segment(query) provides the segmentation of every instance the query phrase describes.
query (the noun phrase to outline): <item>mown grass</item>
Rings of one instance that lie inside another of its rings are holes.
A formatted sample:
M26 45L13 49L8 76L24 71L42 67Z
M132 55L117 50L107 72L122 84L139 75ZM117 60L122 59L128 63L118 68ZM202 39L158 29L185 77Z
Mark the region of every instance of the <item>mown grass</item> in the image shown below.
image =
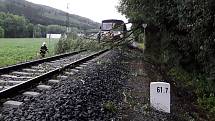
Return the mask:
M54 49L58 40L59 39L51 39L49 42L49 39L43 38L6 38L8 39L5 38L1 39L0 40L0 67L2 67L18 63L23 62L30 60L37 59L39 58L39 51L41 46L43 42L46 42L49 50L49 53L46 55L49 56L54 55Z

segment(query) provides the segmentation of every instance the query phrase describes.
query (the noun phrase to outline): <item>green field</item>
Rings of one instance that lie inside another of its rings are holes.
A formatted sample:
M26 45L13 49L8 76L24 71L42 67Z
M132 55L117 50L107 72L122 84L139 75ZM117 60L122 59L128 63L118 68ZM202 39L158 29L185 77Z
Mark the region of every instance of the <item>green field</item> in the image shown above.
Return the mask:
M2 38L4 39L0 39L0 67L2 67L18 63L23 62L30 60L37 59L39 58L39 49L43 42L46 42L49 50L49 52L46 56L50 56L54 54L54 50L55 46L58 41L58 39L51 39L49 42L49 39L41 38L18 38L8 39Z

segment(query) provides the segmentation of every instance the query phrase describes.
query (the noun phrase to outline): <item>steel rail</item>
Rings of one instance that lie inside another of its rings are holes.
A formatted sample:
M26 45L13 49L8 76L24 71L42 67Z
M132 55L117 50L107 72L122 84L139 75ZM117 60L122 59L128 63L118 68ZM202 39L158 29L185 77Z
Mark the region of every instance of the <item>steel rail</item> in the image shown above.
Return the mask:
M81 50L79 51L78 51L67 53L54 56L45 58L44 59L40 59L32 61L27 62L14 65L13 65L6 67L0 68L0 74L4 74L9 72L13 70L17 70L18 69L23 68L37 64L49 61L55 60L61 58L66 57L77 54L81 52L87 51L85 50Z
M52 76L61 72L66 69L71 68L73 68L81 64L82 63L92 59L110 50L111 49L107 49L100 51L96 53L92 54L88 56L75 61L60 68L58 68L52 71L46 73L42 75L36 77L32 79L26 81L17 85L15 85L7 89L3 90L0 91L0 100L3 99L8 98L20 93L25 90L31 88L33 86L34 86L40 82L44 81L51 76Z

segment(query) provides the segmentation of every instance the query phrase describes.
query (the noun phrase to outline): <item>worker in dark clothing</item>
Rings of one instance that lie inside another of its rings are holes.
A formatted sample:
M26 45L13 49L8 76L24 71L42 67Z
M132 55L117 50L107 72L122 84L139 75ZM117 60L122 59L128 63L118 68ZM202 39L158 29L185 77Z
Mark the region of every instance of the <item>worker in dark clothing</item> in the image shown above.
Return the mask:
M101 33L100 31L97 35L97 39L100 44L101 37Z
M44 58L46 53L47 51L48 53L48 49L45 42L44 41L40 49L40 54L42 58Z

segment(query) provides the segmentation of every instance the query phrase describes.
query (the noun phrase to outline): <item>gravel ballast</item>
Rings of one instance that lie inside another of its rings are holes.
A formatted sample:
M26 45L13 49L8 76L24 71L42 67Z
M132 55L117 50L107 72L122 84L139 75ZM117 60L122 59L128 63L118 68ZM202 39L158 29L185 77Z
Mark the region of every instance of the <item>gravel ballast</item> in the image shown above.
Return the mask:
M117 62L119 57L118 57L116 52L113 51L106 54L105 57L93 62L86 67L85 67L77 73L64 80L59 84L54 86L51 90L40 91L40 96L28 98L27 100L20 95L12 99L15 100L24 101L24 104L18 108L1 108L2 116L1 114L2 119L7 121L11 120L15 121L22 120L22 121L27 120L70 120L99 120L97 121L106 120L113 120L117 118L116 111L118 104L122 99L121 91L122 87L122 83L125 78L125 71L121 71L125 68L120 66Z
M160 75L153 71L153 67L150 65L142 62L142 53L134 50L128 50L128 48L118 48L106 53L101 57L95 59L91 62L80 68L78 72L75 72L59 82L59 83L51 85L53 87L49 90L37 90L36 88L29 91L36 91L40 93L40 95L36 97L30 97L26 98L22 94L11 99L14 100L24 102L19 108L0 108L0 120L11 121L24 121L28 120L49 121L61 121L65 120L78 121L116 121L120 120L127 121L133 120L136 121L149 121L172 120L182 120L193 119L191 118L185 118L175 112L168 114L156 111L149 107L149 83L152 81L158 81L161 79Z

